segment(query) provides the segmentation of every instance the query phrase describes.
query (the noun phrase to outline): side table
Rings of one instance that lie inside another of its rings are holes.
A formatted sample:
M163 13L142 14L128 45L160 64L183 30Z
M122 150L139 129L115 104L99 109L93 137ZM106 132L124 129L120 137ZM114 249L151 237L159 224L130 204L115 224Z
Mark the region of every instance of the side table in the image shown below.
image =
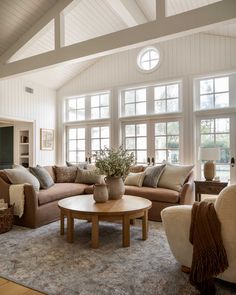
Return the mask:
M196 180L195 182L194 180L195 186L195 201L201 202L201 194L207 194L214 195L218 195L222 189L226 187L228 184L228 182L214 181Z

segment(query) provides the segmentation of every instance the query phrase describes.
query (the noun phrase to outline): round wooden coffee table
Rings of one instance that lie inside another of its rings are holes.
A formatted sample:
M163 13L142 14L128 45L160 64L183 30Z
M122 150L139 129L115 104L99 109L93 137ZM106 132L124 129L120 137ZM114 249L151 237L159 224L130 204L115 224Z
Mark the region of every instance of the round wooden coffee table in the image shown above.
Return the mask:
M151 201L140 197L124 195L120 200L110 200L105 203L95 203L92 195L80 195L63 199L58 202L61 213L61 235L64 235L64 218L67 217L67 241L73 244L74 228L74 218L87 220L92 222L92 248L98 248L99 242L99 221L104 220L108 221L113 220L122 220L123 236L123 247L127 247L130 246L130 221L142 217L142 239L146 240L148 236L148 211L152 205Z

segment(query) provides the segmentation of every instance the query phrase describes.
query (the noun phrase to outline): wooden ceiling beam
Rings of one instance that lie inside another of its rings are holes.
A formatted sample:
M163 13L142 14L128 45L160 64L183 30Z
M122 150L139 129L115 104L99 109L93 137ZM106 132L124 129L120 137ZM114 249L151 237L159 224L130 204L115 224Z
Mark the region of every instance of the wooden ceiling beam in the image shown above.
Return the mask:
M0 78L8 77L14 75L52 66L61 63L67 63L75 61L83 61L103 56L136 47L173 38L178 37L211 29L220 24L225 24L236 20L236 0L223 0L218 2L176 15L159 19L120 31L78 43L65 47L57 48L52 51L1 66L0 71Z
M47 13L42 16L36 23L36 24L31 27L31 29L26 32L22 37L18 39L18 41L14 43L14 45L7 50L0 58L0 64L3 64L7 62L11 56L12 56L28 42L39 32L51 21L61 13L73 0L60 0L50 9L49 9ZM56 33L55 37L58 36ZM56 23L55 26L56 28ZM59 41L54 41L57 42Z

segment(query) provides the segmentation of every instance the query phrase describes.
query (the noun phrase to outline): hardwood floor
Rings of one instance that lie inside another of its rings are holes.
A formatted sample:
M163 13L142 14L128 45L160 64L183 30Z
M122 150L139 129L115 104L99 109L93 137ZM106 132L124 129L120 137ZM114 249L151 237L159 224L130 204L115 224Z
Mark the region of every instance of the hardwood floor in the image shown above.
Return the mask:
M41 293L37 291L27 288L23 286L7 280L2 278L0 278L0 294L3 295L44 295L44 293Z

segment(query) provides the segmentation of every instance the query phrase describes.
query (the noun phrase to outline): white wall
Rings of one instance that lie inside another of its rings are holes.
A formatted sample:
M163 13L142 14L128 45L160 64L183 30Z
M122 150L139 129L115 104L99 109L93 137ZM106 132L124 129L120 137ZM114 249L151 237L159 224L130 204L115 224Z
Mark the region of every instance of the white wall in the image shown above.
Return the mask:
M113 99L118 100L119 87L144 83L165 81L169 81L173 79L181 79L183 82L183 94L184 120L184 135L185 141L183 146L187 148L184 152L184 163L194 162L193 143L194 139L193 132L193 116L192 112L193 84L193 77L197 75L216 73L226 71L236 70L236 38L231 38L227 37L203 34L197 34L156 44L162 53L162 58L160 67L155 71L151 73L143 73L137 70L136 61L137 55L140 49L134 49L105 57L101 59L95 64L63 86L57 93L59 103L58 108L58 160L60 163L63 159L63 150L61 149L63 142L63 132L62 117L60 117L62 113L62 102L64 98L73 95L83 94L95 91L104 90L112 90Z
M40 128L56 129L56 93L55 91L20 78L9 79L0 81L0 118L13 118L21 120L34 121L35 127L34 137L35 141L35 164L46 165L55 164L55 159L56 151L40 151ZM24 91L26 86L34 89L34 93L30 94Z

